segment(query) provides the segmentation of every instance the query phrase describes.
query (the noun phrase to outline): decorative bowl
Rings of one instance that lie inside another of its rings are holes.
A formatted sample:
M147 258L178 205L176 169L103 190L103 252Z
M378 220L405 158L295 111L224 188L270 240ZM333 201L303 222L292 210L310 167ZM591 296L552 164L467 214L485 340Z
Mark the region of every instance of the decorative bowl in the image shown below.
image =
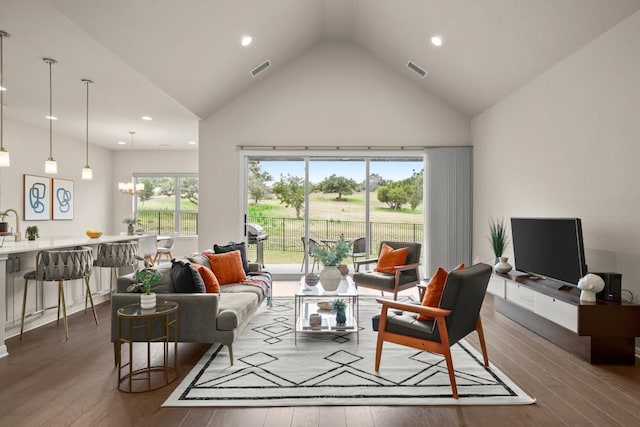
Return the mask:
M102 236L103 232L99 231L92 230L88 230L87 229L86 234L89 238L95 239L93 238L98 238Z
M305 282L307 286L312 287L317 285L320 279L319 275L314 273L310 273L305 276Z

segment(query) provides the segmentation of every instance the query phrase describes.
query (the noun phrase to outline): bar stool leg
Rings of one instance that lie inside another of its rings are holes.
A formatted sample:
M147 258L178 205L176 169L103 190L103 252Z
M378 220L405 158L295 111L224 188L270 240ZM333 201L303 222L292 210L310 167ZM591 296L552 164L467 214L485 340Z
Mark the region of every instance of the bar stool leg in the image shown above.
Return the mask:
M22 340L24 325L26 307L27 293L28 283L28 279L25 279L24 292L22 310L21 328L20 333L20 340Z
M61 291L62 288L59 285L58 290L58 298L57 315L57 319L56 326L59 326L60 310Z
M88 275L85 279L86 289L87 287L87 293L89 297L91 304L92 309L96 325L98 325L98 321L96 312L94 304L91 293L89 281L90 281L90 277Z
M68 325L66 309L66 305L64 291L64 281L61 280L57 283L59 283L59 295L61 295L62 305L64 323L66 340L69 340Z

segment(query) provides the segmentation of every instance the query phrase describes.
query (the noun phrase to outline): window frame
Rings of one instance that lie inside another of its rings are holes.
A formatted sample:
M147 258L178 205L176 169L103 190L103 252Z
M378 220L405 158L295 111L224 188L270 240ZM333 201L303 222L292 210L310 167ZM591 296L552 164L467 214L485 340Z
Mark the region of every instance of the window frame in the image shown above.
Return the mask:
M182 179L189 178L196 178L198 182L198 194L199 192L199 173L134 173L133 176L135 184L139 183L141 179L150 178L170 178L175 179L174 190L175 196L174 207L172 211L174 215L174 222L173 226L174 232L170 234L173 237L177 237L198 238L198 232L197 221L199 213L199 207L195 210L185 210L181 209L181 187ZM183 213L195 213L196 217L196 230L195 234L183 234L182 231L181 217ZM133 207L134 217L138 217L140 212L146 212L146 210L141 210L138 208L139 204L138 194L133 197Z

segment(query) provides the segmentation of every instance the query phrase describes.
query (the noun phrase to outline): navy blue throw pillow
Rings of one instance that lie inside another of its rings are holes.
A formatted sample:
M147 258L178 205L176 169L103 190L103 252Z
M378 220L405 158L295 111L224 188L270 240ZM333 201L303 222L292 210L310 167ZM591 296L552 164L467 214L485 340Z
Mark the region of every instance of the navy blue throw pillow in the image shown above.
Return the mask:
M247 258L246 248L245 241L240 243L232 243L222 246L214 244L213 249L214 249L214 253L218 254L230 252L237 250L239 250L241 255L242 263L245 274L249 272L249 266Z
M176 260L172 260L171 276L173 284L174 292L179 293L205 293L206 289L203 281L198 271L191 266L189 262L182 260Z

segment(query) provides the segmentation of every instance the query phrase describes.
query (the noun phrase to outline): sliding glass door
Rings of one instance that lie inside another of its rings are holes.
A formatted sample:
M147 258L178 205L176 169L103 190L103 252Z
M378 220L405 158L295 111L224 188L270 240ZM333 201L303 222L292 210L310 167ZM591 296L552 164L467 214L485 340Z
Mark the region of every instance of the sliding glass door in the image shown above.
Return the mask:
M303 156L293 153L283 154L243 153L246 195L245 202L246 222L264 231L263 240L257 241L248 235L250 258L258 259L258 247L262 245L263 263L272 272L296 275L317 269L306 238L314 243L331 245L342 236L356 246L361 257L377 254L380 242L384 240L424 242L424 153L418 151L410 155L390 153L365 156L361 154L314 153ZM350 256L344 263L351 266L353 260ZM249 232L256 229L249 226Z

